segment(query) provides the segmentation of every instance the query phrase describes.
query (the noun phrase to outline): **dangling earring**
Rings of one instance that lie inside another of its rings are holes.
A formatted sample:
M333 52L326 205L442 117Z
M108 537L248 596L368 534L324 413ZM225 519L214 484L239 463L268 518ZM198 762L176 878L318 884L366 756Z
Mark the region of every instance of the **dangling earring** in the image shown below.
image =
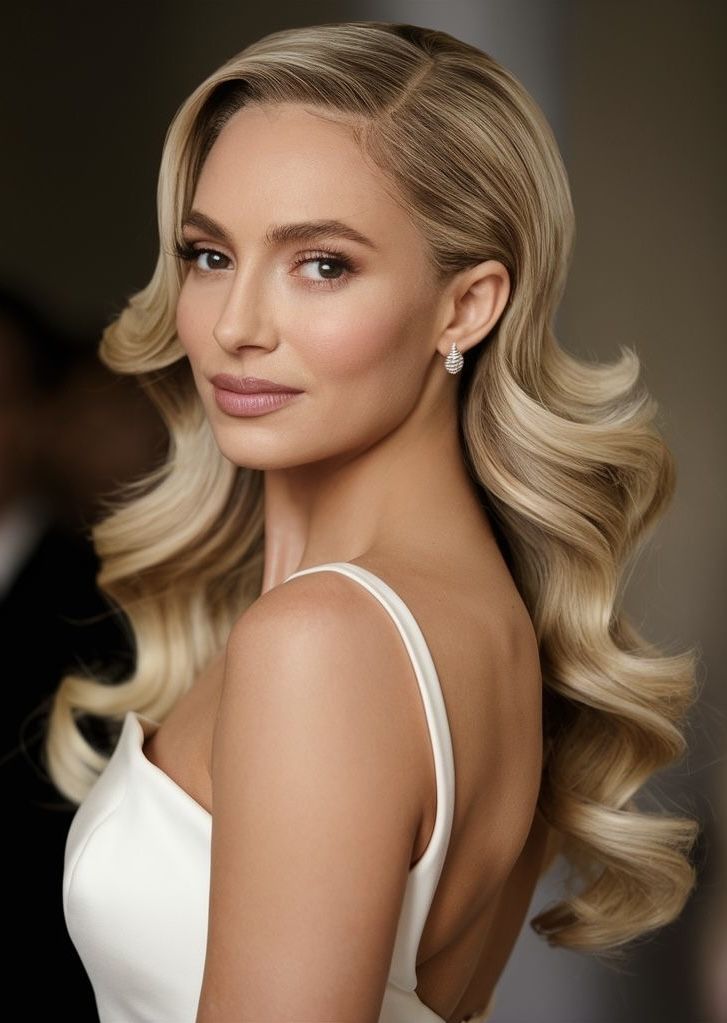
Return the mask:
M464 363L463 355L457 348L456 343L453 342L450 351L445 360L445 369L451 374L456 374L461 370Z

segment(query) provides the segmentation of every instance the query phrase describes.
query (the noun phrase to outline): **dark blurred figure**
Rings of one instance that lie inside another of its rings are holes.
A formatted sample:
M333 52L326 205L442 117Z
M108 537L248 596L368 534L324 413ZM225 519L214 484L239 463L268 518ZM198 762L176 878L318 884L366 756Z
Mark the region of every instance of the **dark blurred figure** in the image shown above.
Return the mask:
M117 375L106 369L97 357L95 345L84 347L65 376L63 386L55 390L48 405L48 426L44 449L43 475L50 489L57 514L73 528L88 535L92 524L102 512L100 499L115 494L120 484L145 472L163 457L168 436L155 409L134 378Z
M62 798L48 778L41 752L49 700L66 671L90 669L112 682L127 676L132 666L131 646L123 617L100 592L95 582L99 564L89 537L99 498L113 491L116 484L141 473L160 455L161 428L155 413L135 382L114 376L98 362L94 345L81 346L52 326L31 301L0 287L0 638L4 705L0 723L0 783L10 814L5 847L9 918L5 917L12 962L5 972L5 1002L19 1006L18 1019L50 1019L66 1011L76 1023L98 1022L92 989L65 926L62 907L62 878L65 841L75 807Z

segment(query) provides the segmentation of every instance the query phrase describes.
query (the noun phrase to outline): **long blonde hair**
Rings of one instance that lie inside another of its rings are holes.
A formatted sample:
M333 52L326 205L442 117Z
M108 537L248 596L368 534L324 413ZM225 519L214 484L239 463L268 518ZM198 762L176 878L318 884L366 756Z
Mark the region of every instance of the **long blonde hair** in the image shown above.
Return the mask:
M700 828L695 820L638 810L633 797L652 774L681 756L687 745L678 725L696 696L695 651L666 654L640 636L619 605L627 569L670 500L676 483L673 459L654 423L657 404L639 383L640 361L627 347L613 363L583 363L558 345L551 323L565 284L575 230L568 179L552 131L538 106L515 77L487 54L441 31L368 20L276 31L242 50L202 82L176 112L165 139L158 183L160 251L153 276L102 333L99 356L113 371L137 375L169 428L169 449L163 464L121 490L91 534L102 565L97 584L127 617L137 656L133 674L121 683L68 673L53 696L44 754L53 783L73 804L81 801L109 760L85 738L77 722L87 716L105 718L113 731L129 709L161 721L226 641L232 623L261 593L263 561L263 472L231 464L215 443L175 329L175 310L184 272L174 250L205 157L227 119L246 102L302 102L345 122L421 232L438 282L485 259L500 260L511 274L511 297L494 330L466 355L459 385L463 457L476 483L539 638L544 689L544 763L538 808L558 838L560 851L572 868L566 897L529 922L552 945L614 956L627 941L671 922L682 910L697 876L688 856Z

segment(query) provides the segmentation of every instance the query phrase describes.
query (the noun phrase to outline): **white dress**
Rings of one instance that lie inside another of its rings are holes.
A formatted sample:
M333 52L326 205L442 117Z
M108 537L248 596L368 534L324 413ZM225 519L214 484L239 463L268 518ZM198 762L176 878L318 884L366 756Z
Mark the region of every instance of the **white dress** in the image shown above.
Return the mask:
M62 890L63 908L67 929L91 981L101 1023L195 1023L206 951L210 870L211 814L143 754L142 745L159 723L130 710L125 716L120 736L109 762L73 815L66 842ZM340 572L361 583L381 602L397 625L415 669L433 747L437 796L435 825L428 847L409 872L379 1023L444 1023L443 1019L423 1003L415 992L417 951L447 851L454 811L454 762L448 720L438 675L424 636L411 611L392 588L371 571L347 562L330 562L298 571L287 578L327 569ZM492 998L485 1011L470 1019L483 1022L492 1010Z

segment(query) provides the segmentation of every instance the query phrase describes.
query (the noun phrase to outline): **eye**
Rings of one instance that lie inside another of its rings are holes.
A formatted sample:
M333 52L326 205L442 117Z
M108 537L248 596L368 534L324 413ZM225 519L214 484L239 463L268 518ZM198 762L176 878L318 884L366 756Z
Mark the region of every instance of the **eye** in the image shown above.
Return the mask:
M357 272L357 268L353 261L344 253L339 251L317 251L302 254L293 264L293 269L306 264L320 264L323 277L319 279L303 276L313 288L322 288L333 289L345 283L348 278ZM177 240L174 245L173 252L180 260L191 263L194 272L204 276L227 270L230 262L229 258L219 251L205 247L197 247ZM213 262L206 269L196 262L202 256L209 259ZM219 260L226 261L227 265L220 265ZM332 267L334 276L328 276Z
M203 274L214 272L216 270L223 270L227 268L218 264L214 264L206 270L194 262L201 256L207 256L229 261L228 257L216 250L200 247L196 248L187 244L175 243L174 250L176 256L183 261L194 263L193 269Z
M343 252L315 252L302 255L294 264L294 268L308 264L320 264L324 279L306 278L316 287L320 286L331 288L337 287L351 275L356 272L356 268L351 260ZM334 271L334 277L327 276L331 267Z

